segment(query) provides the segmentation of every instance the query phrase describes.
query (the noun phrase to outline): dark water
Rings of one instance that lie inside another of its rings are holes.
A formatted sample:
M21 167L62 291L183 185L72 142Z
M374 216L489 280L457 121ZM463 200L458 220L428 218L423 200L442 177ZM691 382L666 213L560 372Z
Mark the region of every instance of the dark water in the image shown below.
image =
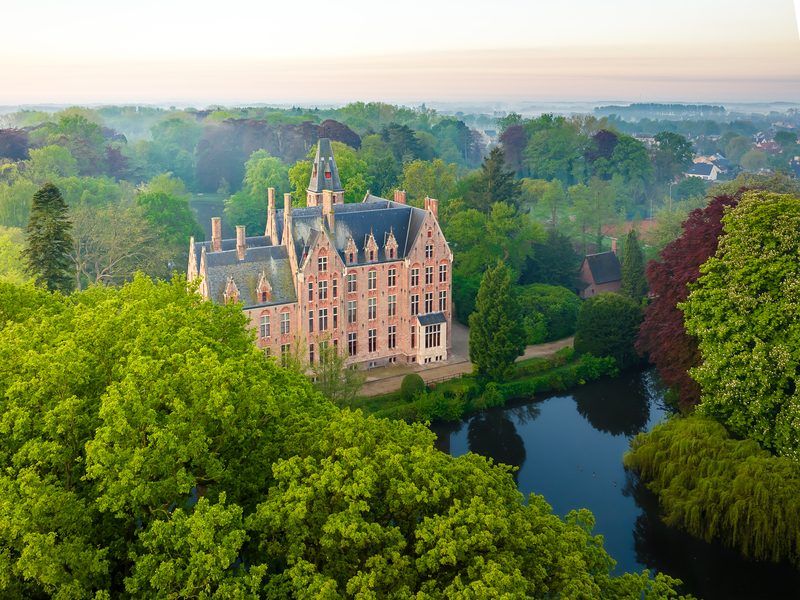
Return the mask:
M622 457L629 447L629 438L641 431L646 431L664 415L663 391L655 368L643 371L630 371L617 378L594 382L567 392L546 395L483 412L464 422L437 425L433 428L439 437L437 446L456 457L471 451L520 468L515 477L519 490L527 496L531 493L542 494L556 515L565 515L574 509L589 508L596 519L594 534L603 534L605 548L617 562L616 574L647 569L660 571L684 581L683 592L708 600L800 599L800 572L788 564L778 565L743 560L736 552L715 544L707 544L680 531L665 527L659 519L657 499L636 476L623 470Z

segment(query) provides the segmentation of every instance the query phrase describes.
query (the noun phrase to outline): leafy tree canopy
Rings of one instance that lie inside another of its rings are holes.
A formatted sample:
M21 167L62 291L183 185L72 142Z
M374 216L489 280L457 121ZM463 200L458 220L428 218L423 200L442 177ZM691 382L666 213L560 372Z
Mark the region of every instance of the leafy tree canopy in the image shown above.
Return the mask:
M736 208L726 213L723 219L725 234L721 239L717 253L704 264L701 270L704 274L694 285L686 302L680 306L685 311L687 331L698 338L704 362L690 371L692 376L700 385L702 392L701 411L727 423L734 432L758 441L764 446L796 461L800 459L800 408L795 400L797 381L796 357L800 352L800 309L796 301L800 291L800 281L797 274L797 258L800 253L800 198L765 192L744 193Z
M610 577L614 562L602 548L602 537L592 535L593 517L585 509L558 519L540 496L524 500L507 471L474 454L455 459L433 448L434 436L428 429L339 411L312 391L305 378L277 366L253 346L241 309L200 301L183 280L154 284L141 276L122 289L93 288L68 300L33 289L0 284L0 305L7 333L0 337L0 489L5 500L0 506L0 593L11 600L50 598L85 600L105 598L355 598L365 596L393 598L553 597L558 596L675 598L676 581L660 575L653 581L646 574Z
M576 326L574 349L580 353L589 353L598 357L613 356L621 370L634 365L639 361L634 346L642 319L642 308L640 303L619 294L605 292L585 300L581 306Z

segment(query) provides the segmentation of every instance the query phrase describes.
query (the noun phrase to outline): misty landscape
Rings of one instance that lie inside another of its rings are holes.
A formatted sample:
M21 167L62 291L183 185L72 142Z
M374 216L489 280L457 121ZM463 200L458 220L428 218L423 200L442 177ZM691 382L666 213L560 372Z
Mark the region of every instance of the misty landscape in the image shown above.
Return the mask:
M0 52L0 598L12 600L211 599L419 599L569 598L751 600L799 597L800 589L800 0L703 6L683 0L656 7L625 0L450 5L415 1L391 9L359 3L206 7L150 2L124 9L91 0L72 7L46 0L9 7Z

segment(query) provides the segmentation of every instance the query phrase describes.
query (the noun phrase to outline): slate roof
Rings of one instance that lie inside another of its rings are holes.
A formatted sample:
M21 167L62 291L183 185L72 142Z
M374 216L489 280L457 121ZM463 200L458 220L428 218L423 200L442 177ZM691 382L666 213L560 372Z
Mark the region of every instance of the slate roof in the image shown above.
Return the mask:
M307 190L316 193L320 193L324 190L339 191L343 191L340 181L338 172L331 144L330 139L326 138L320 138L318 142L316 155L312 167L312 175Z
M364 249L367 237L372 233L379 248L376 262L383 262L391 260L386 256L384 246L390 232L394 234L398 245L397 254L393 261L404 258L409 250L409 245L419 232L426 214L425 210L369 195L364 202L339 205L334 205L335 224L334 231L329 233L334 246L345 263L345 251L349 237L352 237L359 251L356 260L357 265L367 263ZM321 206L292 208L292 228L296 254L300 264L307 247L316 243L316 237L323 228L324 222ZM279 239L283 239L284 217L284 210L276 211L277 231Z
M621 280L622 276L619 259L613 251L610 251L602 253L587 255L586 259L588 263L594 283L598 285Z
M215 303L224 304L224 294L229 275L233 277L245 308L252 308L258 306L269 306L297 302L292 271L288 253L285 246L268 246L249 249L246 251L244 260L239 261L236 251L228 252L223 251L206 254L209 287L212 299ZM259 302L256 293L256 287L263 270L272 289L271 300L265 303Z
M418 320L421 326L428 326L439 323L446 323L446 319L443 312L437 312L418 316Z
M689 169L686 172L687 175L691 175L710 176L715 165L704 163L696 163Z
M206 241L204 242L196 242L195 247L196 270L199 272L200 261L203 247L205 247L208 256L213 253L213 241ZM272 244L269 236L255 236L246 238L246 248L251 248L265 246L271 246ZM230 251L236 251L237 240L234 238L221 240L221 252Z

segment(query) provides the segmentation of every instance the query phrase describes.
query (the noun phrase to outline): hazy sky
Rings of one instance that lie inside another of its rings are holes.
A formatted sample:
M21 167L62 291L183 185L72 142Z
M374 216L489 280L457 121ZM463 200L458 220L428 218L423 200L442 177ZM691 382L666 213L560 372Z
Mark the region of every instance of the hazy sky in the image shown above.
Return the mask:
M723 4L681 0L650 2L639 0L511 0L444 2L409 0L400 4L358 0L283 2L241 0L235 3L142 0L125 4L103 0L25 0L4 7L0 54L0 104L47 102L334 102L358 99L403 102L470 100L571 100L800 101L800 0L730 0Z

